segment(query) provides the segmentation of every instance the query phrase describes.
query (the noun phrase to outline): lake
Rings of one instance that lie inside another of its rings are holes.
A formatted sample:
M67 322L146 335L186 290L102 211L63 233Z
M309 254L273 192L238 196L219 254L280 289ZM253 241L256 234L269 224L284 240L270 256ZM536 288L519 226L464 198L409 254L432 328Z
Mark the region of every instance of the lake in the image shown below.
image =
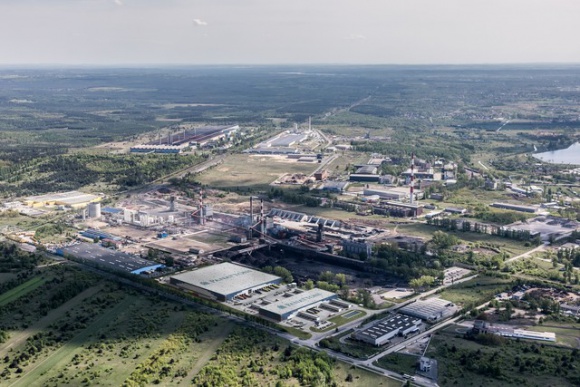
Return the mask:
M571 164L580 165L580 143L576 143L565 149L563 149L534 154L533 156L545 162L561 164Z

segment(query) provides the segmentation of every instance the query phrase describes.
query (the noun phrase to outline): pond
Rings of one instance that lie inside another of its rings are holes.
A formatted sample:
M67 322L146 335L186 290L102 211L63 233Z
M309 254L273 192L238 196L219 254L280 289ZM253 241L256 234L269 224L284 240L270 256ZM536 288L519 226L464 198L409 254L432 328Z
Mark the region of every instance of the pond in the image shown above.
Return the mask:
M561 164L571 164L580 165L580 143L576 143L565 149L563 149L534 154L533 156L545 162Z

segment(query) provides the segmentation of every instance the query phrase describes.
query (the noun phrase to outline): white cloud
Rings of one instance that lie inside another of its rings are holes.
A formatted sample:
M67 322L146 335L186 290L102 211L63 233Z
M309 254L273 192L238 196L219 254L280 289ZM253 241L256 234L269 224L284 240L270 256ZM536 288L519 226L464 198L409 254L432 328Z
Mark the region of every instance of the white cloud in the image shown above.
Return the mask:
M119 6L123 6L124 5L122 1L123 0L114 0L115 4Z
M200 19L193 19L194 25L197 26L207 26L208 24L208 23Z
M350 35L344 38L344 39L349 40L365 40L366 38L367 37L361 34L350 34Z

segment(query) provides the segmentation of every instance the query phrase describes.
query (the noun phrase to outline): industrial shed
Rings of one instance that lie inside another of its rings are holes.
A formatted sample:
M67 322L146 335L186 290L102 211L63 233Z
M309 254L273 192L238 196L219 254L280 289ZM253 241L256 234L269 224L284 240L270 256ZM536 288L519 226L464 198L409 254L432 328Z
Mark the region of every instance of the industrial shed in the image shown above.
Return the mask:
M380 346L389 342L389 340L398 335L405 336L411 333L418 331L421 324L421 320L416 318L400 315L396 315L380 321L379 323L356 333L354 338L376 346Z
M260 307L259 314L264 317L277 321L284 321L296 314L301 310L307 308L320 304L322 302L332 300L338 298L337 294L321 289L313 289L306 291L300 291L297 293L290 293L276 301L268 305Z
M282 282L282 278L269 274L265 273L243 266L230 263L222 263L215 265L206 267L196 270L187 272L170 277L170 283L179 287L192 291L202 297L224 301L230 300L240 293L250 293L265 286L272 284L278 284Z
M159 268L163 268L165 265L152 261L147 260L136 256L116 251L91 243L82 243L57 249L57 254L66 257L71 257L84 263L107 270L113 270L135 274L140 274L148 271L152 272Z

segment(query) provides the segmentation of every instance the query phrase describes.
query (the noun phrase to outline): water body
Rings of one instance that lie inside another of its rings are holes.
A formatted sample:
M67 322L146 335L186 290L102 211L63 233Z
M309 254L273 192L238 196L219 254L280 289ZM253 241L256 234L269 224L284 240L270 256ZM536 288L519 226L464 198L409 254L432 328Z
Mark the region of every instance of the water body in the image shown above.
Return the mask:
M561 164L569 164L580 165L580 143L576 143L565 149L563 149L534 154L533 156L545 162Z

